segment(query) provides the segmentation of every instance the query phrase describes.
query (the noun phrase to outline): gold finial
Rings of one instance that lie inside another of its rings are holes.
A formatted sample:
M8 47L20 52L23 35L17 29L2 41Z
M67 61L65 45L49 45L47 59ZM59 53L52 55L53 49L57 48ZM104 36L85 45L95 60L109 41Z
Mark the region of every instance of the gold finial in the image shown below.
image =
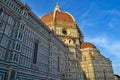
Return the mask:
M57 1L56 6L54 10L55 11L61 11L59 6L58 3Z

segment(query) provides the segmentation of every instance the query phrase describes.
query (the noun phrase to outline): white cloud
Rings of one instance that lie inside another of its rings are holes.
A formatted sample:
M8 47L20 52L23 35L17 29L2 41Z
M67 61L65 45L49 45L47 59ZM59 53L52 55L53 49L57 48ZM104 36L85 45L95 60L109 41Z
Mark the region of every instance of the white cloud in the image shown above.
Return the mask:
M113 17L108 23L109 28L116 30L118 30L118 28L120 28L120 26L118 25L120 25L119 21L120 23L120 18L118 17Z
M120 23L120 10L113 9L111 10L103 10L103 12L107 17L108 15L110 19L109 20L107 26L108 24L109 28L116 30L119 30L117 28L119 27L120 28L119 24L120 25L119 21Z
M114 64L112 65L114 70L114 74L120 75L120 65L118 64Z
M87 10L84 12L83 13L83 14L79 17L83 19L87 17L92 10L93 10L95 6L96 5L92 2Z
M103 36L94 37L90 38L87 38L86 40L96 44L98 46L102 47L103 48L112 55L116 56L117 58L118 56L120 60L120 55L119 57L120 54L120 41L114 41L103 35Z
M93 27L94 27L95 24L94 23L89 21L89 19L88 19L81 21L81 22L80 26L81 24L81 28L85 28L86 26Z
M120 11L118 10L113 9L111 10L105 10L104 12L108 14L120 16Z

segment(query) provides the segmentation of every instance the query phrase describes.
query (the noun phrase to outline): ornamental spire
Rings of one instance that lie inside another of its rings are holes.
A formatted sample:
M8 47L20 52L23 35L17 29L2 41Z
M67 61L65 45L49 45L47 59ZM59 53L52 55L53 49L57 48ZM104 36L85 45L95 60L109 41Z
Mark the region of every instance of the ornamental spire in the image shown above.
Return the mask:
M60 13L61 10L57 2L56 4L56 8L55 6L54 12L59 11Z

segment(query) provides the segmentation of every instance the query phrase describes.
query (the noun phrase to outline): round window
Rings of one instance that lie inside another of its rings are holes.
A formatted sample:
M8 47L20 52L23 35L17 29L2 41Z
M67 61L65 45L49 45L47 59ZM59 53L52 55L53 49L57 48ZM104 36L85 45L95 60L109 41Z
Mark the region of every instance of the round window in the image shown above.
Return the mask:
M67 35L67 31L64 29L63 28L62 33L65 35Z

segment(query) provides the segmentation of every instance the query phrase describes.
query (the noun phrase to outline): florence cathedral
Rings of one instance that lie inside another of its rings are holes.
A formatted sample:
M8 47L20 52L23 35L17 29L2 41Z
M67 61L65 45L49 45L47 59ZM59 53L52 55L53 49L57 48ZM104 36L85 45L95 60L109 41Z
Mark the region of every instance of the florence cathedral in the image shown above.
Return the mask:
M39 18L34 14L29 6L25 3L21 2L21 0L0 0L0 80L114 80L114 74L112 66L112 63L109 58L104 57L100 52L98 48L93 44L89 42L84 42L84 36L82 31L81 31L74 18L69 12L65 12L61 11L61 10L58 4L57 4L53 10L53 12L50 12L44 15L40 18Z

